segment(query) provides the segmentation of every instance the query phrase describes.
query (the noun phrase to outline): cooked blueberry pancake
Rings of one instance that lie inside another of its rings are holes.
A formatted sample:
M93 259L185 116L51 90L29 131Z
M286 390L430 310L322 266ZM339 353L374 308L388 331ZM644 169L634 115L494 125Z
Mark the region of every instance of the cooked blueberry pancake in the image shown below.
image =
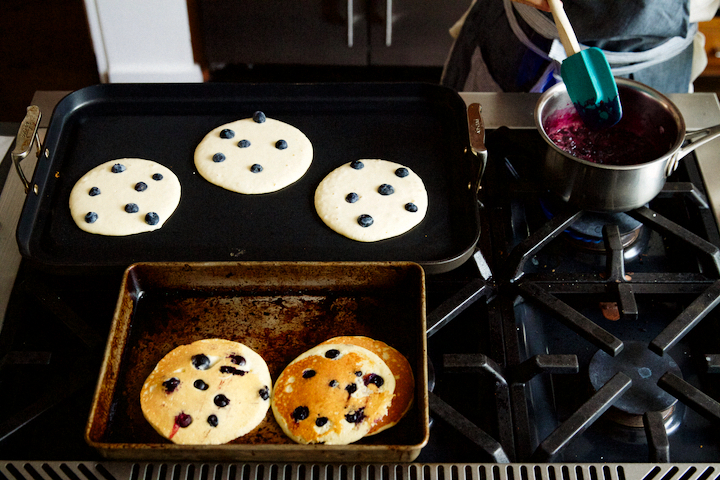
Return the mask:
M222 444L249 433L262 422L269 409L272 384L268 368L261 356L243 344L221 339L205 339L175 348L160 361L146 380L141 391L141 407L145 417L158 433L177 444Z
M209 132L197 146L194 156L195 165L199 173L208 181L227 190L244 194L261 194L277 191L299 180L306 172L312 163L313 149L311 142L298 128L278 120L268 118L261 112L256 112L253 117L239 120L218 127Z
M72 217L78 227L89 233L112 236L123 236L156 230L162 227L178 206L181 195L181 188L179 180L171 170L160 164L149 160L136 158L122 158L104 163L90 170L77 181L70 193L69 204Z
M428 196L423 182L418 175L403 165L380 159L361 159L342 165L326 176L317 187L314 200L317 213L326 225L336 232L353 240L364 242L371 242L391 238L407 232L420 223L425 216L428 206Z
M285 368L278 378L273 389L272 404L273 414L285 433L297 443L349 444L362 438L386 415L393 396L395 381L391 371L382 359L370 351L360 346L343 344L323 344L312 348L295 359Z
M387 365L395 378L395 385L394 396L387 415L372 427L368 435L378 433L397 424L409 410L413 402L415 385L413 371L406 357L397 350L384 342L363 336L342 336L329 339L322 343L343 344L349 344L363 347L378 355Z

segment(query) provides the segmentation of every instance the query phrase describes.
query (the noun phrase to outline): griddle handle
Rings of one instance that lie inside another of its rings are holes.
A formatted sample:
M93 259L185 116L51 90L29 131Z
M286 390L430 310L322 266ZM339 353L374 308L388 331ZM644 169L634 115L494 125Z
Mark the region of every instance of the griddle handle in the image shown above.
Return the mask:
M477 180L478 188L487 163L488 152L485 143L485 130L482 115L482 106L478 103L472 103L467 107L469 140L472 153L477 157L480 162L480 167Z
M27 108L27 113L21 124L16 138L15 147L11 153L11 157L17 172L23 184L26 195L29 190L29 182L22 169L20 163L30 152L34 142L37 146L37 155L40 156L40 144L38 134L38 130L41 117L40 107L32 105Z

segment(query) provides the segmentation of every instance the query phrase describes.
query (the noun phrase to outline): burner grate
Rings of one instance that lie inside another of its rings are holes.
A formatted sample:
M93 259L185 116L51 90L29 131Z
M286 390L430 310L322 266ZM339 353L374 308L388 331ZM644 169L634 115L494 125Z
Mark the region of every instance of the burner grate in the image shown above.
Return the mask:
M504 319L505 372L510 372L538 354L577 354L580 375L542 375L523 383L510 381L510 399L513 411L514 447L518 459L542 462L573 460L588 461L643 458L658 462L683 459L715 461L701 445L709 445L720 416L717 384L710 374L719 371L714 333L720 328L716 306L720 303L720 238L695 160L688 158L668 182L662 192L646 206L618 215L588 213L548 195L541 181L540 160L532 132L518 141L518 132L497 130L487 140L491 157L481 198L491 231L488 252L492 252L498 296L493 301ZM639 389L641 364L609 373L599 385L592 385L587 374L593 355L599 352L611 358L623 357L631 342L639 342L644 358L678 356L685 376L657 364L652 369L652 389ZM648 390L673 400L673 413L638 403L640 414L616 423L618 410L636 393L648 394ZM598 243L589 248L576 240L579 231ZM629 242L626 236L637 231L637 241Z
M541 305L554 313L558 320L573 331L612 357L619 356L626 346L624 342L554 295L553 285L564 285L564 293L587 294L591 291L610 292L616 296L620 315L612 320L638 320L638 308L635 298L636 290L648 292L664 284L673 293L679 284L687 290L686 274L650 273L634 279L625 273L623 249L618 228L613 226L603 226L603 235L608 248L606 271L595 275L586 274L581 276L564 274L561 280L545 274L541 279L524 273L524 264L534 255L584 214L580 211L557 216L519 245L509 256L509 282L516 285L520 295ZM720 275L720 251L716 246L647 208L643 207L628 214L666 235L673 235L695 249L709 261L711 278L699 275L697 289L698 297L655 337L648 346L649 350L662 356L681 341L720 301L720 280L712 280ZM550 461L566 445L616 403L632 386L632 379L619 371L572 415L540 443L532 458L539 461ZM720 422L720 403L687 382L669 370L657 382L657 386L713 422ZM657 418L658 412L645 412L643 422L648 440L649 459L669 461L669 441L663 417ZM715 357L708 355L710 365Z

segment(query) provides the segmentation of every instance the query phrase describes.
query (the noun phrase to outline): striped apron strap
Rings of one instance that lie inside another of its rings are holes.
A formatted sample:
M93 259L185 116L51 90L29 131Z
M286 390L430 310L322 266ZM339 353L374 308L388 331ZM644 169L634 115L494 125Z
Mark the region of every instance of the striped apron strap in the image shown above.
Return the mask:
M560 65L567 56L558 38L557 30L553 21L547 16L533 7L508 0L504 0L505 11L512 30L518 39L528 48L551 63L545 73L536 84L532 91L538 91L549 82L547 78L551 75L560 80ZM649 67L663 62L681 53L692 43L697 30L697 24L691 24L685 37L675 36L657 46L647 50L638 52L619 52L603 50L614 75L619 76L628 75ZM553 44L549 52L544 51L532 43L519 25L515 12L519 14L526 23L541 36L553 40ZM581 48L588 47L581 44Z

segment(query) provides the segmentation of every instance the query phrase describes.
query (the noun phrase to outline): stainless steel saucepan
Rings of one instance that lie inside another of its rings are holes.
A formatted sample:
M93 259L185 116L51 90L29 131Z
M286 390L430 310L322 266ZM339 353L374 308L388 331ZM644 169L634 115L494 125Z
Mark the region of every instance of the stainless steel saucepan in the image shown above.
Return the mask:
M639 82L618 78L617 83L623 107L623 120L613 128L625 128L644 140L661 147L659 151L666 152L642 163L623 165L613 165L598 163L577 157L563 150L552 141L549 135L559 112L573 108L564 84L556 84L541 95L534 112L535 123L544 140L548 143L543 169L546 186L567 201L585 210L604 212L624 212L640 207L654 198L662 189L668 176L674 172L680 160L698 147L720 136L720 125L690 133L686 132L685 122L678 108L663 94ZM630 148L634 145L613 145L615 149Z

